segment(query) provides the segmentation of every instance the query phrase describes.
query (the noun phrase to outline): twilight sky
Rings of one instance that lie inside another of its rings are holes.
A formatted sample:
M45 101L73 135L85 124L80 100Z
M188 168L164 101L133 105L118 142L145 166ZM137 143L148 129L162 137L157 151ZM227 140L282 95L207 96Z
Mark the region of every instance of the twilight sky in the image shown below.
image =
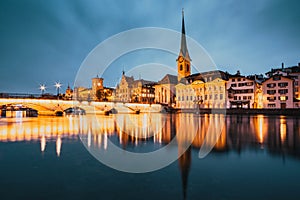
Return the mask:
M185 9L186 34L202 45L210 55L219 69L233 73L239 70L244 74L264 73L272 67L279 67L282 61L288 66L296 65L300 60L300 14L299 10L300 2L296 0L254 0L250 1L228 0L165 0L120 0L116 1L110 0L50 0L46 1L36 0L0 0L0 92L24 92L39 93L39 84L46 84L48 93L55 93L54 82L59 80L63 85L63 91L69 83L72 87L78 69L88 53L104 40L120 32L134 28L147 27L159 27L181 31L181 7ZM129 59L121 59L112 66L113 70L105 78L106 85L114 87L114 82L120 78L122 69L128 70L135 65L142 65L144 56L148 63L150 58L144 55L146 51L135 56L129 55ZM176 67L176 60L170 59L167 65ZM138 62L127 62L138 56ZM180 42L178 41L178 53Z

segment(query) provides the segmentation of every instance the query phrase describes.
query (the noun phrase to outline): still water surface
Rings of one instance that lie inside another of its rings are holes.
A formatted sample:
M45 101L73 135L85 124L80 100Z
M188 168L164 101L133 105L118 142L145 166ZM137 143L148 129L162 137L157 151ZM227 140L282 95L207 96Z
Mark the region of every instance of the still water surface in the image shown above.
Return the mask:
M233 115L229 116L209 115L178 114L174 115L154 114L126 115L119 114L111 116L54 117L22 118L0 118L0 199L185 199L299 199L300 192L300 119L295 117L275 116L243 116ZM172 151L177 152L179 159L163 169L148 173L139 174L125 173L111 169L94 158L87 149L92 148L104 152L109 150L111 143L118 146L121 150L141 153L155 151L167 145L176 136L177 144ZM198 158L199 150L206 136L208 143L215 144L213 150L203 159ZM181 144L191 143L191 147L181 154ZM222 131L218 134L208 134L209 130L214 133Z

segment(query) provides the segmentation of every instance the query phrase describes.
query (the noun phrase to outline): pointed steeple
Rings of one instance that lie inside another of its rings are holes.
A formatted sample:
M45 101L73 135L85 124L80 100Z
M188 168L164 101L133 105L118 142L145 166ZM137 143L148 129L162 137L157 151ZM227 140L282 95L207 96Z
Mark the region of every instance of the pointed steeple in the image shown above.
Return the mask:
M190 61L192 59L190 59L187 47L186 36L185 30L184 15L184 10L182 7L182 26L181 41L180 53L182 57L183 56L186 59Z
M178 77L177 75L178 81L179 81L183 78L189 76L191 73L191 59L188 52L187 45L185 28L184 17L184 11L182 8L182 24L181 43L180 50L177 60L176 58L177 64Z

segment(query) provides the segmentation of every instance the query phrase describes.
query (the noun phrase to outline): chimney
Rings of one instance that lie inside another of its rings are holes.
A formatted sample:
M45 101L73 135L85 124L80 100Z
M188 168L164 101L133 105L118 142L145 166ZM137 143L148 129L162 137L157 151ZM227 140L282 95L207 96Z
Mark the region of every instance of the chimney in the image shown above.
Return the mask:
M280 64L282 65L282 69L284 69L284 63Z

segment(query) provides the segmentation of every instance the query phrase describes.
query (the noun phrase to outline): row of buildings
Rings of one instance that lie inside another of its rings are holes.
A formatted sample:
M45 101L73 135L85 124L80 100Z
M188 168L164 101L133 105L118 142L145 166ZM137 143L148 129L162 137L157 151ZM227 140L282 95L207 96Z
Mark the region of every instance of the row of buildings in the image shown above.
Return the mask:
M284 64L279 68L272 69L264 75L254 75L244 76L238 71L234 74L217 70L193 74L191 72L191 59L188 51L185 33L184 15L182 11L182 20L181 43L179 54L176 60L177 64L177 76L169 74L165 75L162 79L157 82L140 79L136 80L132 77L127 76L123 70L122 78L115 88L108 88L103 86L103 79L98 77L92 79L92 88L74 88L74 99L81 100L115 101L120 102L149 103L157 103L183 109L200 108L295 108L300 108L300 86L299 82L300 78L300 62L297 66L285 67Z

